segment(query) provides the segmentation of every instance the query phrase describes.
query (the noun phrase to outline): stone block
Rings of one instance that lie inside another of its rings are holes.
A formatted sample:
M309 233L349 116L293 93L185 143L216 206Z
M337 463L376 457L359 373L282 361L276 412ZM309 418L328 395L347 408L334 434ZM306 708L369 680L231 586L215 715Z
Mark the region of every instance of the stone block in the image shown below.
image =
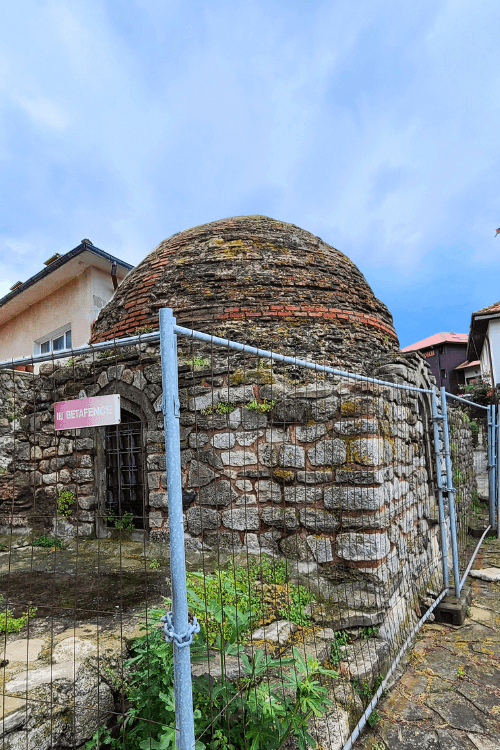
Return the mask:
M310 461L313 466L336 466L345 463L347 454L345 445L341 439L331 439L329 440L323 440L319 442L312 448L308 450L308 456Z
M108 380L109 382L121 379L121 377L125 368L124 364L118 364L120 365L115 365L108 367L107 372Z
M149 492L149 505L154 508L168 509L168 492Z
M147 463L148 471L164 471L166 467L166 458L164 453L160 453L156 454L147 456Z
M70 455L73 451L74 441L67 438L63 437L59 441L58 448L57 452L59 456L63 456Z
M260 524L258 509L253 507L243 507L229 510L223 511L222 515L223 525L228 528L239 531L247 531L259 530Z
M258 453L259 463L265 466L270 467L276 467L278 464L278 449L274 444L270 443L263 443L258 446Z
M142 371L137 369L134 373L133 384L134 387L141 391L144 389L147 384L147 381Z
M307 508L302 508L299 512L300 522L305 528L319 532L333 532L338 528L339 523L335 516L323 510Z
M94 509L97 505L97 499L93 494L88 496L78 496L78 506L84 510L90 510Z
M284 498L286 502L297 504L310 504L320 502L323 498L323 488L315 487L292 486L284 488Z
M325 424L314 424L307 426L297 426L295 429L295 433L298 440L302 442L312 442L324 436L327 432Z
M214 530L219 528L221 524L219 513L215 510L209 508L191 507L186 513L186 519L188 528L190 533L198 536L205 530Z
M306 401L294 400L289 400L288 398L285 400L277 402L271 412L271 417L273 424L294 424L308 421L307 420L308 414L308 406Z
M356 510L378 510L382 508L385 502L385 496L383 487L343 487L336 486L324 488L324 503L326 508L331 510L335 509L355 511Z
M293 530L297 529L299 525L296 512L294 509L277 507L264 507L261 516L263 523L288 530Z
M144 374L147 380L151 383L162 383L162 372L161 363L154 363L156 364L147 365L144 369Z
M233 448L236 442L235 434L231 432L225 432L223 433L219 433L213 436L211 440L211 444L218 449L224 449Z
M259 480L255 484L255 490L257 494L258 501L262 503L269 502L280 503L282 500L282 487L273 481Z
M236 491L231 487L231 483L227 480L223 479L208 486L201 487L199 494L198 501L201 505L226 506L234 502L238 497Z
M258 437L263 435L263 430L248 430L246 431L239 431L235 433L235 438L238 445L243 446L249 446L254 444Z
M278 464L284 468L304 468L305 464L305 452L303 447L292 444L285 444L280 447L278 457Z
M81 468L77 468L72 471L71 475L74 481L78 483L86 482L90 482L94 481L94 472L90 469Z
M133 379L134 375L133 371L129 369L125 369L122 374L121 376L121 380L126 383L130 385L133 383Z
M191 448L201 448L208 443L209 439L208 435L204 433L193 433L188 436L188 443Z
M286 620L279 620L260 628L253 633L251 637L251 641L267 641L274 644L283 645L287 643L291 636L297 629L297 625Z
M241 425L243 430L255 430L264 428L267 426L268 420L266 414L256 410L250 410L242 406L241 411Z
M236 502L236 506L241 506L256 505L257 499L255 494L244 494L240 496Z
M332 544L329 538L318 536L308 536L306 541L315 559L319 563L324 563L333 561Z
M220 390L220 401L227 402L235 404L245 402L245 403L253 401L255 397L254 389L252 385L245 385L243 386L224 388Z
M241 543L240 536L237 532L217 531L206 531L203 536L204 543L211 547L218 547L222 549L233 550L240 550L242 546Z
M217 475L209 466L196 460L192 460L189 467L188 487L202 487L210 483ZM149 463L149 458L153 458L148 456L148 465ZM165 458L164 460L164 467L165 469Z
M380 438L364 438L353 441L350 446L351 456L352 461L359 464L371 466L377 466L381 464L390 462L393 458L392 447L390 443Z
M219 402L220 398L219 391L214 390L210 390L210 392L203 394L193 398L189 398L188 403L188 407L190 411L199 411L216 407Z
M77 451L90 450L94 448L94 438L77 438L75 441L75 447Z
M252 451L234 450L232 451L225 451L221 452L221 457L223 464L231 466L243 466L252 465L257 463L257 455Z
M338 397L332 395L332 396L312 402L310 409L312 419L318 422L325 422L333 418L336 414L338 409L339 403Z
M367 469L338 469L335 475L337 482L344 484L352 484L356 485L363 484L382 484L386 481L390 481L394 473L392 467L385 469L377 469L373 470Z
M365 534L352 532L338 534L336 538L336 552L339 558L351 561L371 561L382 560L389 554L391 545L388 537L385 533Z
M379 430L379 425L377 420L373 419L368 419L360 418L356 420L347 420L335 422L333 428L339 434L352 436L366 433L369 434L378 434Z
M297 471L297 478L299 482L303 482L307 484L312 484L329 483L333 481L333 472L330 470L319 470L315 471Z
M241 479L243 480L238 480L235 482L235 486L240 490L246 492L251 492L253 488L252 482L247 479Z

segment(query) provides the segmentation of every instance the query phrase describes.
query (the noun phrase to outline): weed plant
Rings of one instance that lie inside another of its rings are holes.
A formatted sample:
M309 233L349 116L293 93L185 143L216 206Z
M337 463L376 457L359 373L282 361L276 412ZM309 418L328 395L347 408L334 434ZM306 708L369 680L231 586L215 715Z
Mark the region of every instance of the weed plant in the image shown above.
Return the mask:
M14 617L12 611L6 607L0 614L0 633L20 632L27 624L30 618L34 617L38 608L30 606L27 611L23 612L21 616L17 618ZM0 593L0 603L4 601L4 596Z
M300 750L316 747L316 742L307 729L311 717L320 717L333 705L326 695L327 691L318 678L323 677L337 678L339 673L322 667L319 662L309 657L306 662L295 647L291 657L275 659L258 649L252 657L241 652L241 678L237 681L210 678L206 675L193 679L193 699L196 741L195 750L241 750L276 750L282 747L289 737L294 736ZM163 612L157 610L148 612L148 623L143 627L144 635L134 640L132 656L126 664L127 677L122 688L128 708L123 722L111 731L105 726L101 727L86 745L87 750L107 747L111 750L176 750L172 645L165 642L162 630L156 626ZM225 657L238 652L239 618L236 614L227 635L223 616L219 618L221 673L225 674L224 663ZM206 660L208 643L202 628L191 649L193 661ZM280 691L275 691L269 679L271 671Z
M252 629L262 624L266 624L276 619L286 619L298 625L308 625L311 619L304 611L305 606L314 598L304 587L288 583L288 572L286 560L272 561L263 558L260 563L252 561L248 567L238 566L209 575L194 573L188 574L188 598L190 609L204 627L209 645L215 648L221 622L225 639L231 627L231 618L238 618L240 631L239 640L244 639Z
M63 549L64 545L63 541L59 538L52 537L42 534L42 535L34 539L32 543L33 547L37 547L55 549Z

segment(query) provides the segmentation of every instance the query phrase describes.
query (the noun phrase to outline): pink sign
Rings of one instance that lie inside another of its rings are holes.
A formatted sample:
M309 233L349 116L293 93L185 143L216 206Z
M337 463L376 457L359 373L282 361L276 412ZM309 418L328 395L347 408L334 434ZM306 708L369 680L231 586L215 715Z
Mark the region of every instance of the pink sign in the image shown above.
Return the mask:
M56 403L54 407L55 411L55 430L64 430L87 427L95 427L120 423L120 395L109 395L65 401Z

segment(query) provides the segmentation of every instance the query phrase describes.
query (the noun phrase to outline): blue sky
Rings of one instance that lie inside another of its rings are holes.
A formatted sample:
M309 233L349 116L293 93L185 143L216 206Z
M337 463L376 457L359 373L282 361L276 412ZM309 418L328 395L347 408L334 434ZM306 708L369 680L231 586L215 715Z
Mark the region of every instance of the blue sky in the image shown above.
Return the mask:
M391 309L402 346L441 330L469 331L470 313L500 299L500 238L494 239L494 229L500 225L500 43L500 3L496 0L419 0L416 4L390 0L183 0L80 0L21 0L3 5L0 35L0 295L38 271L50 254L66 252L87 237L104 250L135 264L167 236L188 227L227 216L260 213L297 224L341 250L359 266L376 293Z

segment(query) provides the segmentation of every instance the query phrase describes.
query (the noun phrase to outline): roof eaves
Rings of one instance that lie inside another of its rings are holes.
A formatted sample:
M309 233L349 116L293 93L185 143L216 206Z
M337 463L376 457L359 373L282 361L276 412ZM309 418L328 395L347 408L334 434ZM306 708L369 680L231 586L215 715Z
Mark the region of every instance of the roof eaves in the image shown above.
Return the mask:
M113 256L98 248L88 241L84 241L33 276L9 293L0 299L0 307L4 305L12 299L51 273L67 263L68 261L86 251L89 251L107 260L112 263L116 263L129 270L135 267Z

